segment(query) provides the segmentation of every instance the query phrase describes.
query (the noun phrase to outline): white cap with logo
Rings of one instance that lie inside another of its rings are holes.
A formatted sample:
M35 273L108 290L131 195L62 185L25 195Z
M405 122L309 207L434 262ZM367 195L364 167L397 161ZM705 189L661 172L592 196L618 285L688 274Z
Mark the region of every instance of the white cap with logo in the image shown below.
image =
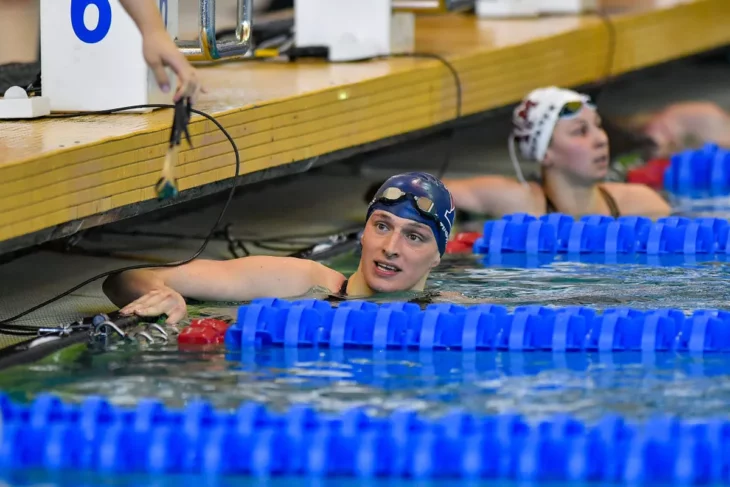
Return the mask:
M566 105L577 104L577 110L585 104L590 104L590 96L570 90L551 86L532 90L514 110L512 119L513 127L509 142L510 155L519 179L525 184L516 156L514 144L517 144L523 157L531 161L541 162L544 158L550 143L555 125L561 112Z

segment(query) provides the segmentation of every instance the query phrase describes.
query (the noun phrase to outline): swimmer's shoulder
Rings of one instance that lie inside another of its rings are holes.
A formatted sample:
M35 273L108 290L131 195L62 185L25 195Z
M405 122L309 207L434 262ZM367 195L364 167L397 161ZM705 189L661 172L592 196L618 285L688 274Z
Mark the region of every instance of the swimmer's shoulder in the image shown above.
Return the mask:
M532 182L524 185L514 178L500 175L484 175L461 179L445 179L444 183L452 194L457 207L466 211L495 216L518 212L530 212L541 211L541 206L537 203L542 193L539 183Z
M527 181L527 184L523 184L519 181L513 178L504 177L500 179L499 201L495 203L499 214L521 213L540 214L544 214L546 210L545 195L541 185L539 181Z
M325 289L334 294L339 293L343 285L347 278L342 273L316 261L310 261L311 263L310 269L311 275L312 287L316 287L320 289Z
M637 215L652 218L667 216L671 213L671 208L665 199L657 192L644 184L634 183L610 182L604 182L600 186L612 196L622 215Z

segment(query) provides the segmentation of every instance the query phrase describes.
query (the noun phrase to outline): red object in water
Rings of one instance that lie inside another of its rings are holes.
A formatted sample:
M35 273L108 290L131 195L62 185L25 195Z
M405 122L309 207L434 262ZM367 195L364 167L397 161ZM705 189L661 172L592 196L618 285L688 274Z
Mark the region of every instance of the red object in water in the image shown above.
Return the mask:
M627 176L627 182L634 183L644 184L656 190L660 190L663 189L664 181L664 174L671 161L667 159L655 159L648 162L644 166L628 171Z
M481 235L481 233L475 232L463 232L455 235L455 237L447 243L446 250L446 254L463 253L471 253L475 242Z
M218 319L207 318L195 319L191 321L190 325L184 328L178 336L178 344L180 348L187 348L183 346L198 345L218 345L224 343L225 334L230 324Z

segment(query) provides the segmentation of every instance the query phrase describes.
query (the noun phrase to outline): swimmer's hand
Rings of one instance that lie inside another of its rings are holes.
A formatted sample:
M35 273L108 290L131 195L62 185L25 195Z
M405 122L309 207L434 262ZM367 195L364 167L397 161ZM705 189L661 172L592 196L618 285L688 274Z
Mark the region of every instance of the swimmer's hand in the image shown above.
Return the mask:
M717 105L710 102L683 102L673 104L653 116L643 131L659 146L655 157L667 157L674 153L689 148L696 148L707 142L713 142L723 147L730 144L730 115Z
M164 68L169 67L177 75L178 85L174 97L174 103L186 97L191 99L191 104L195 102L200 93L206 92L199 80L197 72L181 52L165 30L156 29L143 34L143 52L145 60L154 74L157 82L163 92L168 92L170 88L170 80Z
M166 324L175 325L187 316L187 306L185 300L179 293L168 287L163 287L151 291L125 306L119 311L123 315L152 316L167 315Z
M121 4L136 24L142 36L143 42L143 52L145 60L155 76L157 83L164 92L168 92L170 88L170 80L163 68L170 67L176 74L178 78L178 87L174 96L175 102L187 97L194 103L198 94L206 92L199 81L197 72L179 50L167 31L155 0L120 0Z

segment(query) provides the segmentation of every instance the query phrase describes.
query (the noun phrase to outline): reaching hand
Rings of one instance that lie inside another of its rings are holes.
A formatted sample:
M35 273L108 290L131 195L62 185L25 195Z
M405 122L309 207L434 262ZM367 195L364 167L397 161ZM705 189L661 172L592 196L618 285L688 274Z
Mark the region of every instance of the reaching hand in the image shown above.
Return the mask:
M184 56L165 30L156 30L143 35L143 52L145 60L154 74L158 84L164 93L170 90L170 80L164 68L167 67L171 68L178 78L178 85L174 97L175 103L183 98L190 98L191 104L195 102L198 95L207 92L199 81L197 71Z
M713 103L705 102L684 102L673 104L654 116L645 129L645 133L653 139L659 147L660 155L667 156L686 148L695 147L707 142L714 142L720 145L726 145L730 139L730 115Z
M168 317L165 323L173 325L176 324L187 316L187 308L185 300L179 293L168 287L153 290L134 301L130 303L120 310L121 314L126 315L149 316L158 316L164 314Z

